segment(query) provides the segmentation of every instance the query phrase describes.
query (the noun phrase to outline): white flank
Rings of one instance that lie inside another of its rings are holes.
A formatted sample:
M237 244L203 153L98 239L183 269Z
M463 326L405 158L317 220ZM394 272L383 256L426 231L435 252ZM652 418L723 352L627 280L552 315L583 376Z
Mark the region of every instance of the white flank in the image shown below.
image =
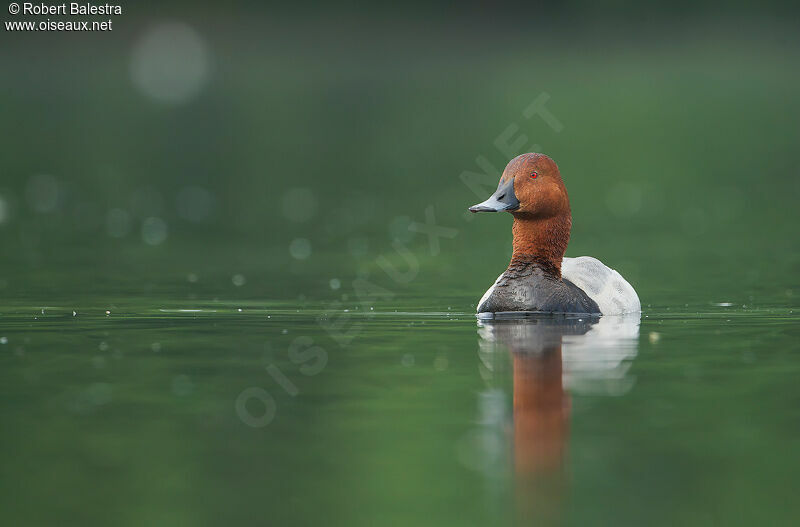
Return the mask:
M568 280L583 290L590 298L596 302L603 315L618 315L630 313L637 313L641 311L640 301L633 287L616 271L608 267L593 257L583 256L574 258L564 258L562 262L562 278Z

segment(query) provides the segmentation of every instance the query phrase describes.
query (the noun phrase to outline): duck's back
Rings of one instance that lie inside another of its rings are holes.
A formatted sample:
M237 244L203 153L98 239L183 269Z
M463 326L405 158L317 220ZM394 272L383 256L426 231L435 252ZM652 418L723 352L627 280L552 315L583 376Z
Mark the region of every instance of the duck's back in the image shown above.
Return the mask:
M639 298L633 287L616 271L608 267L593 257L583 256L574 258L563 258L561 270L563 279L568 280L585 292L598 306L602 315L616 315L640 312L641 308Z
M496 280L494 285L483 295L478 305L478 313L517 312L570 313L601 314L599 307L585 292L568 280L561 280L550 275L534 265L513 265Z

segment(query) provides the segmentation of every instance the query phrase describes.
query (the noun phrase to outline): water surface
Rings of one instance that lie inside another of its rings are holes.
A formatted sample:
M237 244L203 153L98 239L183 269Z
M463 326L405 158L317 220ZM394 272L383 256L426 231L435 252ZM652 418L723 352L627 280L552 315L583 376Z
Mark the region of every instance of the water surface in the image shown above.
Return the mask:
M646 310L641 320L551 319L478 323L472 313L370 310L289 309L265 304L220 302L115 312L73 313L71 309L18 307L0 323L4 433L2 437L2 511L8 523L114 524L258 524L269 523L356 525L391 523L430 525L473 525L522 523L620 525L687 525L768 523L788 525L800 512L791 496L797 467L797 316L786 309L743 310L740 306L695 306L678 310Z

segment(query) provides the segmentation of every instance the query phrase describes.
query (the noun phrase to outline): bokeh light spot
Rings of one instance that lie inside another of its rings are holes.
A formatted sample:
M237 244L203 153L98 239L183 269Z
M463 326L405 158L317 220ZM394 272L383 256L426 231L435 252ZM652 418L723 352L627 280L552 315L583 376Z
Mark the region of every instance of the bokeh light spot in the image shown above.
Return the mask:
M164 242L167 238L168 233L167 224L160 217L149 217L143 221L141 232L143 241L149 245L158 245Z
M207 81L209 74L209 61L207 48L204 41L196 31L184 23L161 23L150 28L144 33L133 49L130 70L133 81L146 95L160 102L175 104L187 102L196 96Z
M312 250L310 241L304 238L296 238L290 243L289 250L291 256L296 259L300 260L304 260L310 257Z

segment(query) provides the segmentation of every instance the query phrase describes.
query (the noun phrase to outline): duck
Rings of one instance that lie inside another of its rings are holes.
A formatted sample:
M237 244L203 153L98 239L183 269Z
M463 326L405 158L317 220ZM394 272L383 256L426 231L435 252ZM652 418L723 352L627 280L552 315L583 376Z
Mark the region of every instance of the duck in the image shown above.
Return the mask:
M472 212L509 212L513 217L513 249L509 265L480 299L477 308L479 318L496 318L510 314L582 314L594 316L621 315L641 312L641 305L636 291L620 274L593 257L585 256L570 258L565 255L571 232L572 219L568 193L556 163L547 155L539 153L526 153L513 158L504 170L496 190L488 199L468 208Z

